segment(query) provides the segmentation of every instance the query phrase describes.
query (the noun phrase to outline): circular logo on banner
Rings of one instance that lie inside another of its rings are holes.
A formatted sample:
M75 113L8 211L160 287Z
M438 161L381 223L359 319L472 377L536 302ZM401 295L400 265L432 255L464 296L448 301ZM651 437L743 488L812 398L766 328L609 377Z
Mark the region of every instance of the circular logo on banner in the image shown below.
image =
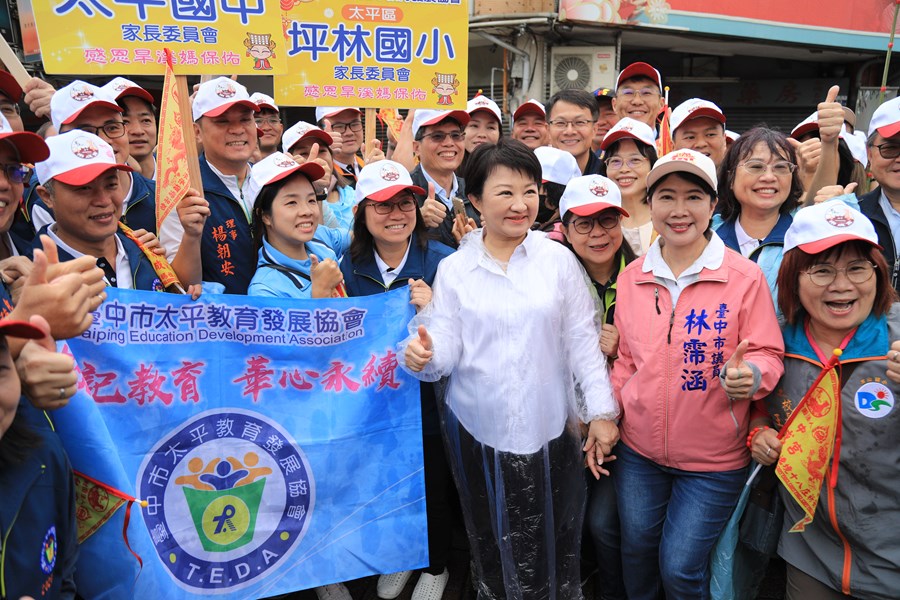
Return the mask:
M43 538L40 560L40 566L43 573L47 575L51 574L54 570L57 558L57 545L56 532L55 525L50 527Z
M876 382L868 382L861 386L857 391L854 398L854 403L858 411L866 417L877 419L887 416L893 409L895 402L893 395L890 389L882 383Z
M138 474L137 492L149 505L143 509L144 521L160 559L177 584L194 593L206 591L233 591L257 582L289 556L308 529L315 498L313 475L303 452L277 423L258 413L232 408L207 411L163 437L145 458Z

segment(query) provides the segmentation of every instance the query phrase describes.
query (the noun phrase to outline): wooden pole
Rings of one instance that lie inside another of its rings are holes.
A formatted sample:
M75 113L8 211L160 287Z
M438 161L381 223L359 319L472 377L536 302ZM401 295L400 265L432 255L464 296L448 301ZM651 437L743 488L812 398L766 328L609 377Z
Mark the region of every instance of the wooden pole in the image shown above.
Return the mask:
M894 13L891 33L890 35L881 85L879 93L879 105L883 103L886 90L886 85L888 77L889 69L896 28L898 17L898 11L900 11L900 0L895 0L894 7Z
M376 131L376 108L365 108L365 117L364 146L366 156L371 151L377 138Z
M190 94L186 75L176 75L176 86L182 120L181 124L187 159L191 187L199 191L200 195L203 196L202 180L199 165L199 154L193 124Z
M20 86L24 88L25 85L32 77L25 69L15 53L2 36L0 36L0 59L4 64Z

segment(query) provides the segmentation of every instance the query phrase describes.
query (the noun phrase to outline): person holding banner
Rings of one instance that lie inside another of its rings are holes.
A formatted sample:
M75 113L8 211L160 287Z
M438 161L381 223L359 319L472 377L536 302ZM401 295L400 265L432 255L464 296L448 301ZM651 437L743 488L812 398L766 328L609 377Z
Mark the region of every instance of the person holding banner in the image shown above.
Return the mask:
M67 600L75 598L75 568L78 552L74 489L72 468L57 434L48 427L32 426L20 411L27 404L22 395L19 377L10 352L10 337L28 341L26 346L37 343L54 344L46 321L39 317L33 317L31 322L0 320L0 490L0 551L4 576L0 581L0 596L16 600L24 596L55 598ZM74 374L70 366L70 375L74 382Z
M744 443L749 426L752 401L759 401L773 390L782 373L783 345L771 297L763 273L750 261L729 250L709 226L716 204L717 177L713 160L695 151L683 148L659 159L647 177L648 193L653 228L660 234L646 254L625 268L618 276L614 323L619 333L618 358L613 365L612 382L622 408L622 440L616 448L615 483L621 527L624 582L629 600L656 600L663 591L668 600L699 600L710 598L709 556L739 497L751 458Z
M440 261L452 254L453 249L435 240L429 240L414 194L424 194L424 189L414 185L407 170L400 163L386 160L369 164L361 170L357 184L354 229L349 251L340 264L349 296L363 296L386 292L404 286L409 286L411 303L420 311L431 301L431 289ZM440 600L449 577L446 567L451 544L452 496L455 492L440 435L440 427L433 384L423 382L420 386L429 552L430 565L422 573L412 595L413 600ZM411 575L411 570L381 576L376 587L379 598L391 600L400 595Z
M256 164L252 173L254 183L260 190L253 210L254 238L259 249L257 270L249 286L248 295L290 298L326 298L341 294L343 277L337 263L349 243L349 233L321 226L321 203L312 184L323 177L324 169L314 161L298 163L288 154L276 152Z
M474 568L473 577L479 598L581 598L580 553L585 497L584 460L596 478L608 473L603 466L619 436L614 420L619 413L609 382L605 358L600 350L596 308L577 258L561 245L530 229L538 211L541 166L532 150L519 141L503 138L495 145L484 144L473 153L468 197L483 216L483 227L464 236L459 250L441 262L436 275L432 305L410 323L411 337L401 343L406 368L424 382L450 376L444 401L440 403L443 435L463 509ZM579 420L590 425L583 456Z
M895 539L900 520L900 498L896 483L900 452L898 444L900 383L900 343L890 341L900 339L900 305L890 283L890 273L871 221L849 205L856 202L852 193L798 211L784 239L784 255L778 277L778 301L786 322L784 376L766 401L772 421L758 421L747 441L755 460L767 466L775 463L786 514L778 551L787 563L787 600L837 599L849 596L877 600L895 599L900 586L900 548Z

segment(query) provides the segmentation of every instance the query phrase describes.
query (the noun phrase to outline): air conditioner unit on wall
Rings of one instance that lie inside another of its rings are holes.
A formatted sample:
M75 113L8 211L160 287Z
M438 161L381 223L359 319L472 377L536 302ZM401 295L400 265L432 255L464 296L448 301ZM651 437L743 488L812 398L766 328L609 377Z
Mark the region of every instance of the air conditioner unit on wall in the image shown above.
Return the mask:
M561 46L551 48L550 95L554 94L561 89L579 89L590 91L603 87L614 88L616 72L616 52L614 46Z

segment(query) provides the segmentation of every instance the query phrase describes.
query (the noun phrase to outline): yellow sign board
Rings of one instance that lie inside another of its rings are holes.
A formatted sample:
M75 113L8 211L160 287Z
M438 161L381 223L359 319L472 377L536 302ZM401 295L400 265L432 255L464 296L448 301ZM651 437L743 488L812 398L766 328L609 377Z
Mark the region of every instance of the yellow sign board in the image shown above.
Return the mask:
M285 47L288 63L286 74L274 76L275 98L280 105L311 106L352 105L360 107L442 108L465 108L467 99L468 39L468 8L466 0L363 0L359 2L344 0L281 0L285 13Z
M281 8L280 0L42 0L33 3L44 67L47 72L56 74L163 75L166 63L164 47L172 51L175 72L182 75L211 74L268 75L286 71Z

